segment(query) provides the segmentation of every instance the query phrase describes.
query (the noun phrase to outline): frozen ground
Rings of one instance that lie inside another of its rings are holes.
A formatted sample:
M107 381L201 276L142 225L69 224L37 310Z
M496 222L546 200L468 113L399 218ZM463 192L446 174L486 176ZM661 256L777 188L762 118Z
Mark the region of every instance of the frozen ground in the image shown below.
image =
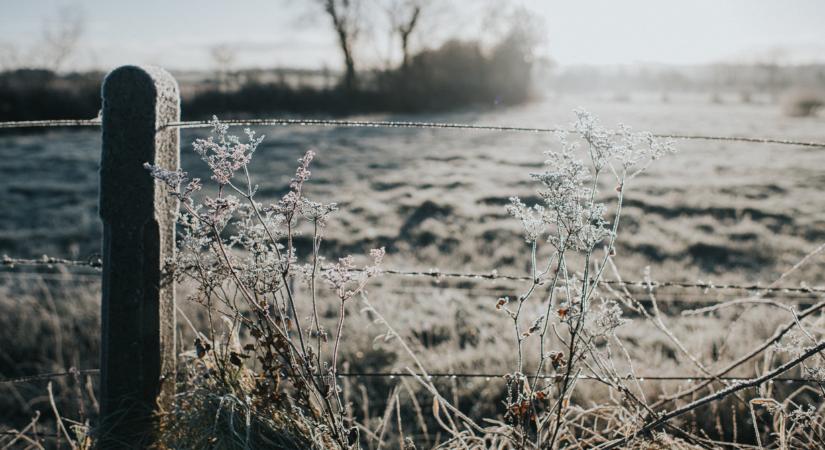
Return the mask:
M252 163L261 198L276 198L284 189L299 157L310 147L318 153L308 194L326 202L337 201L342 210L330 224L323 253L332 258L382 245L388 248L387 267L525 274L529 256L516 221L507 216L503 207L510 195L535 198L529 173L541 169L543 152L557 144L552 135L474 131L401 129L262 128L267 137ZM710 141L679 141L679 153L658 162L627 189L617 262L624 279L639 279L648 264L657 280L697 280L768 283L825 239L825 149ZM0 190L3 199L0 220L0 252L16 256L37 256L42 253L84 258L99 251L100 229L96 208L99 137L95 130L0 136ZM523 286L510 282L411 279L386 276L369 289L370 301L413 347L430 371L508 373L514 364L511 322L493 307L498 296L522 292ZM619 101L609 96L563 96L516 108L425 117L368 117L385 120L420 120L545 127L569 123L574 108L582 106L599 115L607 126L621 121L637 129L668 133L757 136L825 141L825 124L821 118L786 118L777 105L766 103L712 103L707 96L671 96L666 104L659 96L635 96ZM99 279L67 276L61 280L6 273L0 279L0 376L64 370L66 366L97 367ZM709 369L721 367L768 337L792 316L765 306L727 309L713 314L685 317L677 314L686 307L661 304L668 326ZM348 313L342 357L350 371L404 370L411 362L395 343L374 339L385 331L353 303ZM697 369L663 333L639 318L619 329L640 374L673 375L698 374ZM439 387L472 417L488 417L500 409L504 383L481 379L443 381ZM0 422L24 424L34 409L47 408L41 385L8 390ZM367 398L377 422L394 381L382 378L347 380L345 387L362 409ZM661 290L659 299L691 301L731 298L731 292ZM704 429L732 429L730 414L714 410L688 419ZM183 168L205 177L202 164L191 150L190 141L207 132L182 132ZM822 264L814 262L783 283L823 284ZM596 384L576 392L578 402L603 399L608 392ZM679 387L679 382L645 383L645 393L651 398ZM333 303L322 304L322 314L331 324L337 313ZM183 308L196 324L202 311L182 301ZM191 347L188 330L182 326L181 350ZM531 317L542 311L542 304L529 304L525 313ZM746 366L733 375L753 376L754 366ZM747 421L748 411L739 407L737 416ZM612 186L604 186L605 197L613 193Z
M373 246L387 245L393 265L451 270L517 271L526 265L516 221L505 217L504 205L511 194L533 199L533 186L528 175L541 167L544 151L556 145L553 135L452 130L285 128L260 127L267 138L256 155L252 168L263 198L275 198L283 189L297 158L309 147L318 151L311 194L323 200L339 202L342 211L330 227L327 251L332 257L344 252L360 253ZM626 218L620 234L621 269L625 277L637 278L644 266L651 265L657 278L766 281L825 238L825 213L820 192L825 188L825 153L824 149L711 141L679 141L679 154L658 162L627 191ZM3 194L3 213L0 217L0 252L23 257L46 253L84 258L99 251L100 231L96 209L99 138L96 129L23 135L0 135L0 190ZM617 100L608 96L560 96L517 108L426 117L425 120L546 127L570 123L573 109L581 106L599 115L607 126L621 121L637 129L666 133L766 136L803 140L825 140L822 118L786 118L775 104L714 103L701 96L669 96L667 103L657 96L634 96ZM191 150L190 142L205 130L182 132L183 168L203 175L203 166ZM820 270L813 270L802 277L819 283ZM381 117L372 118L423 120L419 117Z

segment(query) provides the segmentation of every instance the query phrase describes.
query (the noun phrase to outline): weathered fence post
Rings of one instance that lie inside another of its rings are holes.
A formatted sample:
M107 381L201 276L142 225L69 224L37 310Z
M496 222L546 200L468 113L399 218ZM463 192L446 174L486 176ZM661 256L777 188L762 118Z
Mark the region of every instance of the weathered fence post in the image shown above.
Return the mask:
M178 205L161 184L155 183L143 166L146 161L172 170L179 166L179 129L161 128L164 123L180 120L180 104L177 83L166 71L152 67L123 66L109 73L103 84L102 149L100 172L100 214L104 226L103 251L101 370L100 400L101 418L98 444L101 448L146 447L156 438L156 410L168 402L174 392L175 370L175 303L173 282L162 275L165 259L174 253L175 221Z

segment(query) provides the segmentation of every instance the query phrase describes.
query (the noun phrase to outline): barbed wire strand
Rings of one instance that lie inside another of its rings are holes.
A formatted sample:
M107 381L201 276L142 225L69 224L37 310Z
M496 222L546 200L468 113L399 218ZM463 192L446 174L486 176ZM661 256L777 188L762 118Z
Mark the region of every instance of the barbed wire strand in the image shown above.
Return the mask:
M516 287L493 286L489 287L457 286L447 286L438 284L429 286L383 285L379 281L377 285L383 294L396 296L400 298L407 296L418 298L425 297L440 297L446 295L452 297L440 299L452 301L471 298L492 303L502 297L509 296L514 297L518 295L515 291ZM57 274L37 272L6 272L4 276L10 278L37 281L57 282L87 287L101 284L101 279L100 273L76 273L76 272ZM681 303L697 307L704 305L719 305L727 300L717 297L709 298L703 293L695 294L683 292L669 292L657 295L657 301L664 304L674 304ZM812 293L797 292L799 293L783 293L781 298L771 297L767 294L757 301L764 303L781 301L789 304L798 303L802 306L818 297ZM728 293L712 292L716 295L726 295L738 297L734 290ZM556 288L564 292L564 287ZM648 302L642 298L643 303Z
M506 296L514 297L518 295L515 291L516 287L500 286L486 286L446 285L437 283L433 285L419 286L384 284L377 280L376 285L380 290L382 294L395 296L400 299L406 296L415 298L428 297L439 297L439 301L453 301L471 299L492 302ZM101 281L100 273L76 272L51 273L45 272L27 272L13 271L0 275L0 280L13 278L17 280L47 281L86 287L99 285ZM673 292L661 293L657 296L657 301L664 304L676 304L680 303L698 307L702 305L712 305L717 306L727 301L719 296L730 296L739 297L736 291L691 293L686 291ZM780 301L783 303L803 305L819 297L815 293L798 292L794 293L784 293L778 298L769 293L764 294L757 302L768 303ZM563 291L564 287L557 287ZM643 304L647 300L642 299Z
M819 294L825 294L825 287L793 286L761 286L757 284L744 285L740 284L718 284L710 282L668 281L616 280L600 280L602 284L644 288L665 288L669 287L708 290L733 290L757 292ZM463 272L442 272L438 270L413 270L385 269L381 272L388 275L407 277L425 277L437 279L452 279L526 281L532 281L532 277L502 274L494 272L481 273ZM39 258L13 258L5 254L1 262L4 267L13 268L20 266L47 266L89 267L98 270L102 269L102 262L100 258L94 257L84 260L74 260L44 255Z
M44 255L38 258L13 258L3 254L2 262L2 266L14 268L16 266L48 266L88 267L98 269L102 269L102 260L98 257L92 257L85 260L75 260Z
M49 380L62 377L78 375L91 375L96 376L100 374L100 369L85 369L83 370L71 370L63 372L44 373L13 378L0 379L0 385L26 383ZM634 378L643 381L698 381L721 380L736 382L743 382L752 381L751 377L740 377L730 376L718 377L696 376L677 376L657 375L653 376L639 375ZM459 372L453 373L436 372L427 374L425 378L447 378L451 379L466 378L502 379L512 376L512 374L496 373L465 373ZM335 376L353 378L396 378L421 376L407 372L339 372ZM797 382L815 382L818 380L798 377L780 377L772 379L776 381ZM529 375L528 378L555 379L557 375ZM578 375L579 380L599 380L600 377L589 375ZM632 380L631 375L618 378L624 380Z
M16 121L0 122L0 129L29 128L45 128L68 127L99 127L101 123L100 119L80 119L76 120L70 119L62 119L60 120L45 120L23 121Z
M315 126L338 127L377 128L411 128L434 129L453 129L483 131L543 133L569 132L571 130L555 127L549 128L451 123L424 122L410 121L366 121L323 119L259 119L221 120L222 124L233 126L264 126L268 125L285 126ZM654 137L684 140L700 140L737 141L764 144L794 145L825 148L825 142L810 142L773 138L761 138L730 136L719 136L665 133L653 133ZM213 127L212 121L191 121L171 122L160 128L176 127L181 129L204 128Z
M62 372L58 372L44 373L11 378L0 379L0 385L9 384L29 383L37 381L42 381L69 376L80 375L99 375L99 369L70 370L72 369Z
M359 377L363 378L378 377L398 378L407 377L436 378L449 378L453 379L462 378L477 378L494 379L511 377L514 374L488 373L428 373L426 376L407 372L344 372L335 374L340 377ZM718 380L736 382L746 382L754 380L756 378L727 376L723 377L695 376L650 376L640 375L635 378L642 382L647 381L714 381ZM775 381L794 382L820 382L817 380L808 378L796 377L779 377L771 379ZM551 379L557 378L559 375L524 375L528 378ZM600 380L604 378L590 375L579 375L578 380ZM630 376L619 377L620 380L633 380L634 378Z
M369 121L322 119L288 119L273 118L269 119L235 119L223 120L222 123L231 126L291 126L361 128L397 128L444 129L508 132L544 133L553 133L571 131L563 128L550 128L452 123L406 121ZM728 141L761 144L773 144L825 148L825 142L800 141L788 139L736 136L726 136L668 133L653 133L654 137L682 140ZM64 127L92 127L101 125L100 119L89 119L85 120L47 120L0 122L0 129ZM174 128L184 129L207 128L212 126L211 121L183 121L171 122L160 126L159 129Z
M717 284L709 282L666 281L616 280L599 280L603 284L645 288L656 288L667 287L728 290L737 290L767 292L790 292L816 294L825 294L825 288L801 286L776 286L772 287L755 284L748 285L732 284ZM525 276L503 275L495 273L474 273L427 271L384 269L382 273L393 275L415 277L452 278L491 280L532 281L531 277Z

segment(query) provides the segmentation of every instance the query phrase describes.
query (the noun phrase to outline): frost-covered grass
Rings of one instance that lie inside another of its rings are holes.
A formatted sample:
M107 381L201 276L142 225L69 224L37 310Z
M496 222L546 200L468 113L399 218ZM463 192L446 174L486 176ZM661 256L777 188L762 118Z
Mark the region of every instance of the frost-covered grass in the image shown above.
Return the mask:
M506 205L511 194L530 204L539 200L528 173L542 171L542 151L551 148L552 138L462 135L463 148L454 148L434 133L413 131L377 138L360 129L332 133L299 130L269 138L256 149L255 160L270 157L281 163L250 168L260 197L276 199L285 193L286 160L297 158L296 144L278 138L293 135L322 142L306 195L338 203L338 213L326 225L323 253L331 258L386 245L386 266L530 273L530 244L525 242L520 221L507 217ZM822 210L814 194L822 180L812 165L822 156L810 151L747 146L747 155L734 154L733 147L688 143L635 178L625 194L615 258L623 278L641 279L645 265L651 265L653 279L710 279L717 281L771 280L796 261L818 241ZM519 297L531 283L405 279L383 276L366 285L370 310L361 310L356 298L344 301L347 320L338 355L339 370L386 371L417 367L413 354L429 372L535 372L542 358L535 335L521 342L521 359L511 319L494 305L501 296ZM659 323L649 302L645 308L653 319L624 306L624 318L633 322L614 328L638 374L661 375L700 374L699 364L712 373L770 336L778 326L794 319L790 312L766 305L724 309L705 315L679 316L688 305L665 307L666 299L731 298L719 291L656 291L663 314ZM341 382L340 402L352 405L340 423L359 423L363 446L372 448L382 436L387 447L400 447L404 437L414 438L420 449L452 437L433 417L433 397L415 380L349 379ZM512 379L435 379L442 422L448 401L478 424L486 417L504 421L509 411L514 436L531 425L512 418L513 407L541 390L512 394ZM770 392L744 391L742 401L731 400L695 411L676 422L686 432L709 439L756 442L747 400L757 395L784 398L799 385L779 384ZM88 338L69 350L76 355L95 354L96 324L75 324L95 315L96 290L49 288L55 298L78 298L67 311L46 313L51 323ZM586 428L594 423L581 411L594 405L612 405L613 412L598 419L611 430L639 425L629 406L611 401L622 396L595 381L581 381L573 389L569 408ZM31 293L11 277L5 291L7 317L28 317L29 322L42 321L32 305L45 295L42 290ZM315 339L310 330L337 330L341 295L319 293L316 304L318 324L310 320L308 336ZM688 386L684 381L638 383L628 387L652 405L658 397ZM779 429L777 420L791 421L792 405L778 415L759 401L755 405L759 426ZM766 358L739 368L733 375L749 377L789 356L771 348ZM522 305L523 332L548 311L539 297ZM309 286L296 284L296 317L314 318ZM813 262L782 282L820 284L821 269ZM198 361L193 332L181 316L181 347L190 352L189 361ZM27 343L21 354L55 341L54 333L38 332L18 341ZM189 303L184 314L201 331L207 322L203 309ZM292 241L300 255L312 254L310 228ZM234 201L213 200L207 206L216 221ZM71 418L76 396L70 383L62 392L68 402L60 407ZM593 199L599 203L616 197L615 183L607 183ZM399 347L399 339L387 339L387 327L373 321L380 315L413 351ZM25 396L10 408L23 423L31 412L21 406L32 399ZM801 405L816 404L817 392L804 391L792 399ZM214 405L215 398L195 396L203 390L192 389L191 404ZM821 337L822 325L815 316L805 324L810 333ZM553 324L565 328L566 324L561 303L553 311ZM311 219L329 208L303 203ZM630 369L623 355L613 359L619 374ZM181 299L197 291L198 284L182 283ZM536 258L549 258L554 246L541 245ZM602 314L601 324L618 324L616 314ZM597 351L605 351L606 336L595 336ZM622 296L600 291L595 296L614 301ZM575 425L563 425L560 434L575 435ZM582 267L582 256L571 255L569 265ZM414 155L403 151L412 145L426 150ZM94 358L77 358L77 365L94 364ZM677 446L671 438L659 437L663 446ZM253 276L260 262L246 261ZM645 292L636 290L637 299L650 302ZM299 430L306 430L306 422L290 422ZM804 410L792 419L804 423ZM242 419L245 405L234 409ZM596 314L608 303L593 305ZM185 166L195 168L197 162L190 159ZM42 364L57 367L47 357ZM551 388L544 395L555 398Z

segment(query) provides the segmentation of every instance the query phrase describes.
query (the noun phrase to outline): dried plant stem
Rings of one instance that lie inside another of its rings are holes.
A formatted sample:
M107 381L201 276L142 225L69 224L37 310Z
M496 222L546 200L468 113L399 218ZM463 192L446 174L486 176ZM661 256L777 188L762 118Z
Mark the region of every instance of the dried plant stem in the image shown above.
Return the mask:
M796 318L780 328L775 332L773 336L746 354L714 373L715 378L721 377L740 366L766 349L777 342L792 329L796 326L797 321L813 314L825 308L825 301L822 301L799 313ZM697 384L688 389L669 396L666 396L658 400L652 407L657 409L668 402L680 399L700 390L714 382L714 380L708 380Z
M709 403L721 399L744 389L757 386L778 376L796 366L812 356L825 349L825 340L817 345L809 349L796 358L759 377L747 381L732 385L715 393L694 401L672 411L661 415L657 418L643 426L629 435L619 439L610 442L597 448L605 450L616 448L625 444L634 438L668 422L670 420L692 410Z
M77 446L69 434L64 424L61 416L58 411L53 394L52 384L50 381L47 385L47 389L49 400L50 405L56 421L59 432L62 433L73 450L77 450ZM58 438L59 440L59 433Z

